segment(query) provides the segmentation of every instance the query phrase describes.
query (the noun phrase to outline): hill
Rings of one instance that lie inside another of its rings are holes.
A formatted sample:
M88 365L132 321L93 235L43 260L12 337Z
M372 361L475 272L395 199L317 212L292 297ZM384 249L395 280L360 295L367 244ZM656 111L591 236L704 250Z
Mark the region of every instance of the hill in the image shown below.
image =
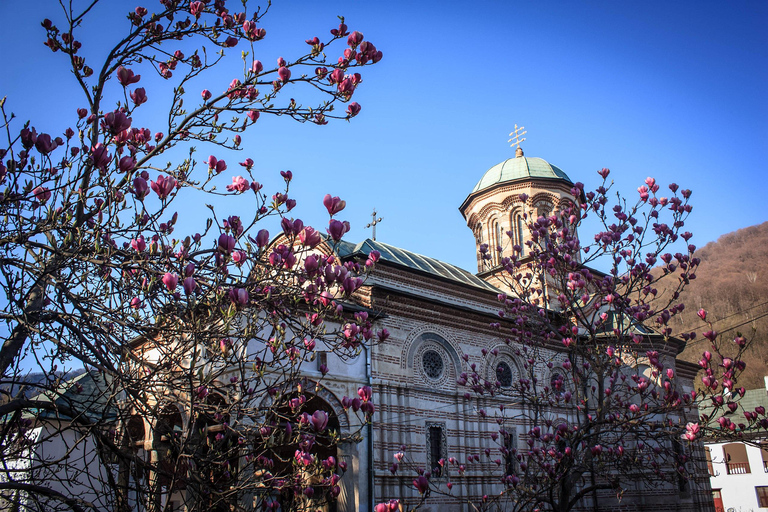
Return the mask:
M764 386L764 376L768 374L768 222L723 235L695 252L701 261L696 277L680 296L686 306L685 310L674 319L671 325L675 333L696 331L700 334L705 325L695 313L702 307L708 312L708 320L713 321L715 331L732 338L740 331L751 343L746 359L747 368L738 383L750 390ZM691 342L680 357L690 361L698 361L703 351L708 348L708 342L700 336Z

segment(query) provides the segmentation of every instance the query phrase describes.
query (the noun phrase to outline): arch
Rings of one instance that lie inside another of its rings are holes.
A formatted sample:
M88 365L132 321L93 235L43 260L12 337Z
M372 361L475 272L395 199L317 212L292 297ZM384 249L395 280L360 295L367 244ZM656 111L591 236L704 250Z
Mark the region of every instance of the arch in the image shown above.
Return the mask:
M480 218L487 218L496 214L500 214L504 213L506 209L504 208L502 204L496 203L491 203L482 207L477 214Z
M545 381L545 386L549 387L551 393L556 396L561 396L572 387L567 375L564 371L554 366L548 373L546 383Z
M441 339L454 362L457 370L460 373L463 367L461 362L463 354L460 348L455 342L451 341L449 334L437 326L429 325L422 325L411 331L404 341L400 364L401 369L405 369L409 366L413 365L413 358L418 339L425 335L434 335Z
M296 453L307 454L319 461L330 462L339 459L339 441L334 433L341 431L340 419L332 405L318 394L310 393L303 390L296 389L290 393L281 396L278 403L274 403L265 419L265 427L272 431L269 435L282 437L282 442L266 447L262 456L255 461L257 471L263 470L268 471L276 478L287 478L296 474L297 468L292 465ZM309 497L312 510L335 510L335 505L332 500L329 508L323 508L323 504L331 493L333 484L323 478L306 473L299 469L300 474L309 478L304 482L313 488L315 498ZM327 423L312 434L312 444L305 444L305 437L293 435L305 414L313 416L318 410L326 413ZM275 496L283 511L298 509L293 489L289 486ZM300 399L299 406L294 403L296 398Z
M522 375L521 365L511 349L506 344L500 344L493 347L490 351L496 350L497 354L485 359L485 366L482 373L488 381L493 382L499 381L497 373L498 368L501 363L506 363L509 367L511 374L512 385L518 382ZM502 391L509 388L511 386L504 386L502 382Z
M316 396L324 400L329 406L337 418L338 418L340 433L348 432L350 428L349 418L343 406L341 401L334 393L318 382L308 378L303 379L286 383L282 387L280 393L274 396L284 397L290 395L296 391L300 386L303 391L303 395L310 397ZM275 397L268 395L261 402L259 408L262 411L267 411L271 409L275 401Z

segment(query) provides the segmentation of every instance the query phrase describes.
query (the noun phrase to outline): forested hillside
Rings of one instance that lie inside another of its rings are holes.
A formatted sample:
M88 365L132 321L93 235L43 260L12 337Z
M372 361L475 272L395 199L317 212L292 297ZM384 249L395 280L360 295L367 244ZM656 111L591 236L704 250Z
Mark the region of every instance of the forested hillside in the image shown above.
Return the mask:
M695 253L702 260L696 277L681 295L686 308L671 324L676 334L695 330L700 334L705 324L696 314L700 307L708 311L708 320L713 321L715 330L731 338L740 332L751 341L751 348L746 359L747 368L738 384L749 389L765 386L763 376L768 375L768 222L746 228L721 236L717 241L708 244ZM700 336L683 351L682 358L691 361L698 361L709 342Z

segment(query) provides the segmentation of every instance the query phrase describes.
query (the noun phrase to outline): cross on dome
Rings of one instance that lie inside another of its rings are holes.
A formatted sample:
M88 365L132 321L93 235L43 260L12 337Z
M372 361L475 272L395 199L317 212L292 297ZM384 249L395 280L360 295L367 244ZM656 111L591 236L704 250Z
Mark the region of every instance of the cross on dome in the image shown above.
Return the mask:
M521 151L520 144L527 139L521 136L525 135L527 132L523 126L518 127L516 123L514 131L509 134L511 138L507 141L512 143L509 147L513 147L517 146L517 150Z

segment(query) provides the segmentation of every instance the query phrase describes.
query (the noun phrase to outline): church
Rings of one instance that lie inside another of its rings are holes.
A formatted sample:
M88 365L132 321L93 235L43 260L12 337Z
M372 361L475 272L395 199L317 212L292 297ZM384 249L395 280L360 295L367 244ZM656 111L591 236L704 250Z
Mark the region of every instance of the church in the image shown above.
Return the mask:
M375 249L382 257L356 296L360 305L376 313L376 328L386 328L390 334L386 342L374 344L352 361L342 361L330 352L319 357L335 377L323 380L325 397L342 427L350 422L337 397L353 396L360 383L372 386L377 410L362 442L339 447L339 457L348 463L337 511L373 510L375 504L398 498L407 510L420 503L423 511L512 510L503 504L486 500L503 492L503 475L514 475L519 463L512 454L527 451L526 439L531 426L511 412L503 424L504 437L496 437L500 427L492 411L513 411L516 406L504 392L524 375L526 362L514 344L505 343L491 324L499 321L499 294L515 294L502 277L501 260L512 253L513 244L525 248L527 232L525 214L544 217L579 202L573 195L573 182L564 171L540 158L526 157L518 146L516 156L494 166L482 175L459 208L475 238L478 263L476 274L438 260L370 239L357 244L342 242L334 250L341 259L365 257ZM638 481L636 488L625 490L619 502L615 492L593 492L581 498L574 510L712 510L711 497L705 468L700 476L681 486L660 483L652 493ZM667 345L666 362L674 366L683 386L692 390L697 367L675 359L683 343ZM549 364L537 366L537 378L544 383L556 382L567 355L554 349L543 355ZM475 373L502 388L492 396L468 393L467 373ZM563 403L546 411L555 425L576 413L574 408ZM423 502L414 481L418 468L429 473L431 488ZM313 370L307 366L306 376L312 379ZM636 370L651 372L647 365ZM555 298L548 307L557 309Z
M579 203L578 189L563 170L540 158L526 157L519 146L515 156L486 170L459 208L476 241L477 273L370 238L359 243L324 241L314 249L343 261L365 261L374 250L381 257L365 281L343 308L345 312L366 311L377 330L388 330L389 338L364 346L352 357L341 357L319 340L312 360L301 365L301 392L307 400L304 411L325 411L328 429L338 433L338 442L315 449L319 458L334 457L344 469L336 502L315 504L310 497L304 505L327 512L382 511L380 504L399 499L400 510L443 512L471 510L532 510L537 504L496 501L525 471L526 457L533 449L531 406L516 400L513 390L528 379L557 390L556 399L538 409L537 425L551 433L576 422L581 410L569 401L568 376L569 355L561 344L542 344L535 357L499 334L498 326L511 327L512 320L500 317L500 298L517 296L502 263L515 254L531 259L527 219L551 215ZM596 475L563 484L574 502L573 511L714 511L703 448L694 443L687 447L674 440L669 446L658 445L659 453L692 450L687 469L694 478L671 481L623 481L619 497L615 488L595 486L595 479L610 480L610 473ZM200 501L185 485L186 462L167 465L185 420L173 402L156 419L158 425L132 412L122 436L136 458L151 461L165 472L135 468L136 496L131 508L179 512ZM675 359L685 345L674 337L669 341L641 326L634 326L639 337L658 349L657 357L678 376L675 385L690 394L698 366ZM204 415L197 419L189 442L226 443L227 419ZM102 497L99 489L86 486L101 470L103 482L111 481L113 468L96 468L96 456L74 476L69 468L64 490L79 486L93 490L93 502ZM371 386L376 412L367 424L344 403L344 397L355 397L362 386ZM84 398L102 395L96 378L88 373L71 393L88 410L110 410L98 403L83 402ZM627 381L661 383L648 358L625 364ZM162 360L161 343L139 338L134 349L149 360ZM556 290L545 281L544 308L557 314L559 306ZM142 508L141 490L148 486L161 491L154 495L157 501ZM245 496L238 510L255 510L255 497ZM116 478L129 481L129 465L121 464ZM270 501L285 510L294 508L289 498ZM232 466L238 465L237 445L231 446ZM690 421L697 416L695 410L674 421ZM646 468L638 464L629 470L642 476ZM209 469L208 477L214 480L221 475ZM564 444L556 447L561 453L571 449ZM59 477L51 485L64 485Z

